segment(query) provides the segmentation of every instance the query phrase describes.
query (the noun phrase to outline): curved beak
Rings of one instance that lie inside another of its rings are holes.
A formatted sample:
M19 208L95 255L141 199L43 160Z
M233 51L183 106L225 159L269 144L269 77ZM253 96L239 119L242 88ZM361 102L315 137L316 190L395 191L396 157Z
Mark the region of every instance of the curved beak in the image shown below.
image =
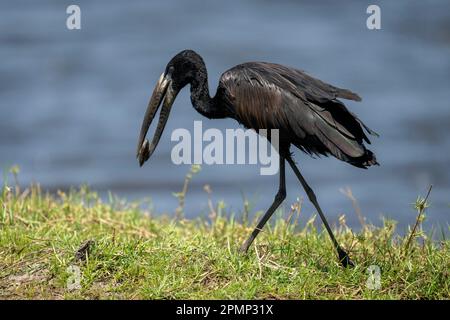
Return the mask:
M160 77L156 86L155 87L149 102L142 124L137 149L137 158L141 167L150 157L154 151L159 141L169 116L170 110L178 92L172 88L172 81L170 75L166 75L163 73ZM149 128L162 101L164 96L164 100L162 108L160 112L159 119L156 130L150 145L148 140L145 139Z

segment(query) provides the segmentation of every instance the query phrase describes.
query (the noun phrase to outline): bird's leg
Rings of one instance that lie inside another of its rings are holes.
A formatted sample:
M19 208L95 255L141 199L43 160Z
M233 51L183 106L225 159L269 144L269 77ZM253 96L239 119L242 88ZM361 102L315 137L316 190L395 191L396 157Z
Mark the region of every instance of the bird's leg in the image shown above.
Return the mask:
M297 177L302 185L309 199L313 204L318 212L325 227L337 251L340 263L345 267L354 266L354 264L346 252L339 244L336 239L322 211L317 201L316 194L315 196L314 192L308 184L300 172L293 159L290 156L286 158L294 172Z
M280 155L280 173L279 188L274 200L271 206L260 220L250 236L240 248L240 252L244 254L247 253L248 249L256 237L262 229L274 212L280 205L286 197L285 172L285 158Z

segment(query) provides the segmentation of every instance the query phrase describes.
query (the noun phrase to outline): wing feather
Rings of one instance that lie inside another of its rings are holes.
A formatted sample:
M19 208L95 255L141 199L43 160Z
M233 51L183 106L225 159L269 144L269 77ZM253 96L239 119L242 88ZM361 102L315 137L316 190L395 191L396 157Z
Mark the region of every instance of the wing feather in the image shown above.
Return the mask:
M299 70L288 68L282 65L260 62L251 62L234 67L223 74L220 81L219 86L227 96L228 105L235 109L233 113L236 119L245 126L256 130L261 129L280 129L280 134L288 137L291 142L304 151L313 154L333 155L338 158L363 168L370 159L364 159L368 155L373 156L373 165L376 161L372 153L365 148L363 141L370 142L363 130L363 128L370 134L375 134L362 121L352 114L338 98L360 101L360 97L349 90L335 87L312 77Z

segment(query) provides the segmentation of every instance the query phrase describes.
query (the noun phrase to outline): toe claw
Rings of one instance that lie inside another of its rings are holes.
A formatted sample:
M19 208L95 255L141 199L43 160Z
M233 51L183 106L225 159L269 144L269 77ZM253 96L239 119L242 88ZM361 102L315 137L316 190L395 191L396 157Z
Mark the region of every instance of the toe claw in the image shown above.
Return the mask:
M347 268L348 267L354 267L355 265L351 259L350 258L346 251L339 247L337 250L338 250L339 260L343 267Z

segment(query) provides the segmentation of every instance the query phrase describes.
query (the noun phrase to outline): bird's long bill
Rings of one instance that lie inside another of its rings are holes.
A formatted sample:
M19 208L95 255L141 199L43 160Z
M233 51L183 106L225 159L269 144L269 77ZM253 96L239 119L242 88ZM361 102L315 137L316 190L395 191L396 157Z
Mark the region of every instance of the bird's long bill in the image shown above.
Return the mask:
M138 142L137 153L137 157L141 166L149 159L156 147L159 141L169 116L170 110L174 100L178 92L174 91L171 85L171 80L169 76L162 74L153 92L146 111L142 125ZM161 103L163 96L164 100L160 113L159 119L155 133L152 140L151 145L149 145L149 141L145 138L149 128Z

